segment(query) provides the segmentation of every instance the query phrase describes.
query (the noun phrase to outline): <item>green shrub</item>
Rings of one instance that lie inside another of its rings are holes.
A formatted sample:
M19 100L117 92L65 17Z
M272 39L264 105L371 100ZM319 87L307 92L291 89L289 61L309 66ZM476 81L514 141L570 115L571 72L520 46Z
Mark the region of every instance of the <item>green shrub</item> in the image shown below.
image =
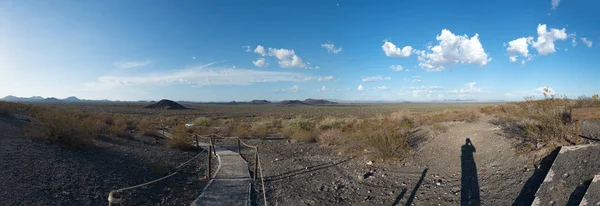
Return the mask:
M193 126L202 127L207 127L211 125L211 121L212 121L210 118L206 117L199 117L194 120L191 122L195 125Z

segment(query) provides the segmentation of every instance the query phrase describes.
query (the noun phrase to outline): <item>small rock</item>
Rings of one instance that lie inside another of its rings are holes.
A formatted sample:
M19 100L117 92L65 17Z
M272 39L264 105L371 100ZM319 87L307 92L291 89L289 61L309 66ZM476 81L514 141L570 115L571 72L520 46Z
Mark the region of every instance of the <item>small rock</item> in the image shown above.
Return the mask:
M370 165L374 164L373 163L373 161L369 161L365 164Z
M564 175L563 173L563 178L568 178L569 177L569 173L565 173Z

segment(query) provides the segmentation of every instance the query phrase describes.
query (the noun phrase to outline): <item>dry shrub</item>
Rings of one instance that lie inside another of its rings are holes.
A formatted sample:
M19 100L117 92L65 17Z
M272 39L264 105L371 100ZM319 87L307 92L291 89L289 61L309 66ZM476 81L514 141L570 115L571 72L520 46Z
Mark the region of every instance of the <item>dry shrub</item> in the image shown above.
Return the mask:
M178 124L172 132L174 136L183 136L188 137L192 135L195 131L195 128L189 127L189 128L184 125L186 124Z
M309 143L316 142L316 134L312 131L298 131L296 132L291 134L290 137L292 140L302 142Z
M128 129L127 120L126 120L123 118L116 118L113 123L110 127L110 133L118 137L126 138L130 138L132 136L131 135Z
M269 131L272 126L272 120L265 119L267 120L256 121L258 122L253 122L250 126L250 133L252 136L259 137L266 137Z
M159 132L158 134L157 130L159 126L158 124L151 121L147 119L142 119L136 126L136 131L141 134L145 136L156 137L160 137Z
M307 118L298 117L282 121L283 128L282 129L282 133L286 136L298 141L305 142L312 142L316 141L316 135L313 131L315 126L312 120Z
M573 102L565 98L557 98L553 96L542 100L536 100L532 98L528 98L523 102L500 105L494 109L496 118L494 123L502 127L504 132L508 134L512 137L520 140L518 146L525 151L536 150L568 144L567 139L572 138L574 130L574 127L569 118L569 109L573 104L577 106L578 102Z
M230 135L233 136L237 137L246 138L250 136L251 132L250 127L248 124L238 123L233 125L232 125L230 129Z
M38 107L32 110L31 116L33 120L27 129L28 136L35 138L43 139L70 148L80 148L88 145L98 132L88 125L85 124L94 121L90 119L86 119L81 113L72 112L63 110Z
M317 142L322 145L329 146L337 146L341 145L346 142L345 141L344 133L339 129L329 129L321 132L317 138Z
M167 139L167 146L170 148L186 150L194 149L195 148L193 144L192 143L192 137L188 135L189 136L174 136L170 138Z
M380 158L389 159L403 159L410 150L408 142L409 131L413 128L402 128L405 127L397 123L398 120L390 119L368 119L360 125L355 125L350 131L346 132L346 136L348 139L343 147L346 149L345 153L351 153L364 150L373 151L373 154ZM347 151L350 149L355 151Z
M340 128L347 127L352 121L352 119L348 118L342 118L326 117L317 124L316 127L321 130L338 129L342 129Z
M206 117L199 117L195 119L191 122L195 125L193 126L202 127L207 127L211 126L211 124L212 120L210 118Z

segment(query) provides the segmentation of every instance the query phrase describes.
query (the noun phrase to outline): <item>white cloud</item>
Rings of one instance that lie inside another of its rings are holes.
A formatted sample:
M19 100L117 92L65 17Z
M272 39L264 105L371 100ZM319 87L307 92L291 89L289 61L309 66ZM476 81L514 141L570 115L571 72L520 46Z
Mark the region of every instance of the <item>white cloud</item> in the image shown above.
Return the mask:
M583 37L582 39L581 37L581 41L588 47L592 47L593 43L592 41L587 39L588 38Z
M413 48L410 46L406 46L401 49L397 47L393 43L386 40L382 46L382 50L383 50L386 56L391 57L406 57L410 56L413 51Z
M358 85L357 90L358 91L363 91L364 89L362 85Z
M492 60L485 52L479 40L479 36L477 33L472 37L470 38L466 35L459 36L446 29L443 29L440 35L436 36L436 40L438 40L439 44L430 48L431 53L427 53L426 51L416 51L419 55L418 59L420 60L419 66L429 71L443 71L445 66L453 66L460 62L462 64L475 64L482 67Z
M321 44L321 47L326 48L328 52L328 53L332 53L336 54L342 51L342 50L341 46L340 48L335 48L334 44Z
M334 80L334 77L332 76L320 76L322 77L318 77L318 80L319 82L332 81Z
M517 61L518 54L519 55L523 57L529 57L530 55L528 49L529 44L533 41L533 37L523 37L510 41L508 44L507 52L510 54L509 59L512 63Z
M316 90L319 92L327 91L329 89L324 85L320 88Z
M290 89L294 92L298 92L299 91L299 87L296 85L295 85Z
M391 80L391 77L373 76L375 77L366 77L362 79L362 82L376 82L386 80Z
M85 83L85 86L95 89L108 90L122 87L149 86L183 85L198 86L225 85L249 85L257 83L276 82L300 82L311 81L315 79L314 77L299 73L285 72L260 71L247 69L225 68L213 68L211 63L203 66L165 72L155 73L133 76L104 76L98 77L97 81Z
M560 2L560 0L551 0L551 7L552 9L556 9Z
M258 45L254 50L255 53L261 54L261 56L265 56L266 54L265 49L262 45Z
M253 61L253 64L258 67L261 67L268 66L268 62L267 64L266 61L264 58L260 58L255 61Z
M551 28L549 32L547 29L547 26L544 24L539 24L537 28L538 38L537 36L537 41L531 42L531 46L535 48L540 55L547 55L555 52L555 46L554 42L558 40L566 40L567 36L566 30L565 28L558 30L560 29Z
M391 65L389 68L395 71L399 72L403 70L403 67L400 65Z
M278 60L279 58L279 66L282 68L292 68L290 67L304 68L306 64L303 62L301 58L296 55L294 50L283 49L269 48L268 51L268 55L271 56L275 56Z
M196 59L195 55L194 57L193 55L192 59Z
M114 66L125 69L130 68L140 67L143 66L147 65L151 63L151 61L147 60L145 61L137 61L121 62L117 62L113 63Z
M486 92L480 88L475 87L476 82L469 82L468 84L467 82L463 88L448 91L449 93L460 94L468 94L481 93Z
M250 46L248 44L247 46L243 46L241 47L247 49L244 51L248 52L251 52L252 51Z

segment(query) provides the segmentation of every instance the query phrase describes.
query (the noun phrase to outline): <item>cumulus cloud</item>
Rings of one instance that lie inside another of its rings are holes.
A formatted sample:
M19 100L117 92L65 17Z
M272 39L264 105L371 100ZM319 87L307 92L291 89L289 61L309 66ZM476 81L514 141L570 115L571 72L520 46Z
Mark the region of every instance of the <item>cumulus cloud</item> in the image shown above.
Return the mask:
M511 62L516 62L517 60L517 56L519 55L523 57L529 57L529 52L528 48L529 44L533 41L533 37L523 37L510 41L508 44L507 52L510 54L509 58Z
M264 58L260 58L255 61L253 61L253 64L258 67L261 67L268 66L268 62L267 64L266 61Z
M475 64L482 67L488 65L486 64L492 60L485 52L483 47L479 40L479 35L476 33L473 37L469 38L466 34L461 36L453 34L450 30L443 29L440 35L436 36L436 40L440 43L438 45L428 48L431 52L423 51L416 51L419 55L418 59L420 60L419 66L429 71L443 71L445 66L453 66L458 63L465 64Z
M321 44L321 47L326 48L329 54L330 53L336 54L342 51L342 50L341 46L340 48L335 48L335 45L333 44Z
M581 41L588 47L592 47L593 43L592 41L587 39L588 38L583 37L582 39L581 37Z
M486 92L479 88L475 87L476 82L468 82L470 83L466 83L463 88L448 91L449 93L460 94L468 94L481 93Z
M547 55L555 52L555 46L554 42L558 40L566 40L567 36L566 30L565 28L558 30L560 29L551 28L548 32L546 24L539 24L537 28L538 38L537 36L537 41L531 42L531 46L535 48L540 55Z
M113 64L114 66L125 69L130 68L140 67L145 66L151 63L151 61L147 60L145 61L132 61L114 62Z
M299 91L299 87L297 85L293 85L293 86L289 88L277 89L274 91L279 93L290 92L297 92Z
M382 46L382 50L383 50L386 56L391 57L406 57L410 56L413 51L413 48L410 46L406 46L401 49L399 48L394 44L393 43L386 40Z
M575 37L576 34L572 34L568 35L565 28L559 30L554 28L547 30L547 25L543 24L538 24L537 31L538 37L534 42L534 37L523 37L513 40L508 43L507 51L509 54L509 58L510 62L516 62L519 56L526 58L526 60L530 60L534 57L529 53L528 46L532 46L536 50L538 54L544 56L556 52L555 45L555 41L560 40L566 40L568 36L572 36L572 44L575 48L576 44ZM521 63L524 64L525 60L522 60Z
M320 76L322 77L318 77L318 81L320 82L333 81L334 79L334 77L332 76Z
M254 50L254 52L260 54L261 56L265 56L266 54L265 49L262 45L258 45Z
M358 85L357 90L358 91L363 91L364 89L362 85Z
M362 79L362 82L377 82L385 80L391 80L391 77L373 76L375 77L366 77Z
M327 91L329 89L324 85L320 88L316 90L319 92Z
M226 85L249 85L257 83L272 82L302 82L315 80L316 78L311 76L299 73L285 72L261 71L247 69L227 68L219 68L213 67L214 63L203 65L203 66L191 68L139 75L127 76L104 76L98 77L96 81L85 83L85 86L95 89L104 90L116 89L121 87L150 86L184 85L197 86Z
M306 64L303 62L301 58L296 55L294 50L283 49L269 48L268 50L268 54L269 56L273 56L279 59L279 66L282 68L290 68L294 67L299 68L304 68Z
M556 9L560 2L560 0L551 0L551 7L552 9Z
M391 65L389 68L395 71L399 72L403 70L403 67L400 65Z

